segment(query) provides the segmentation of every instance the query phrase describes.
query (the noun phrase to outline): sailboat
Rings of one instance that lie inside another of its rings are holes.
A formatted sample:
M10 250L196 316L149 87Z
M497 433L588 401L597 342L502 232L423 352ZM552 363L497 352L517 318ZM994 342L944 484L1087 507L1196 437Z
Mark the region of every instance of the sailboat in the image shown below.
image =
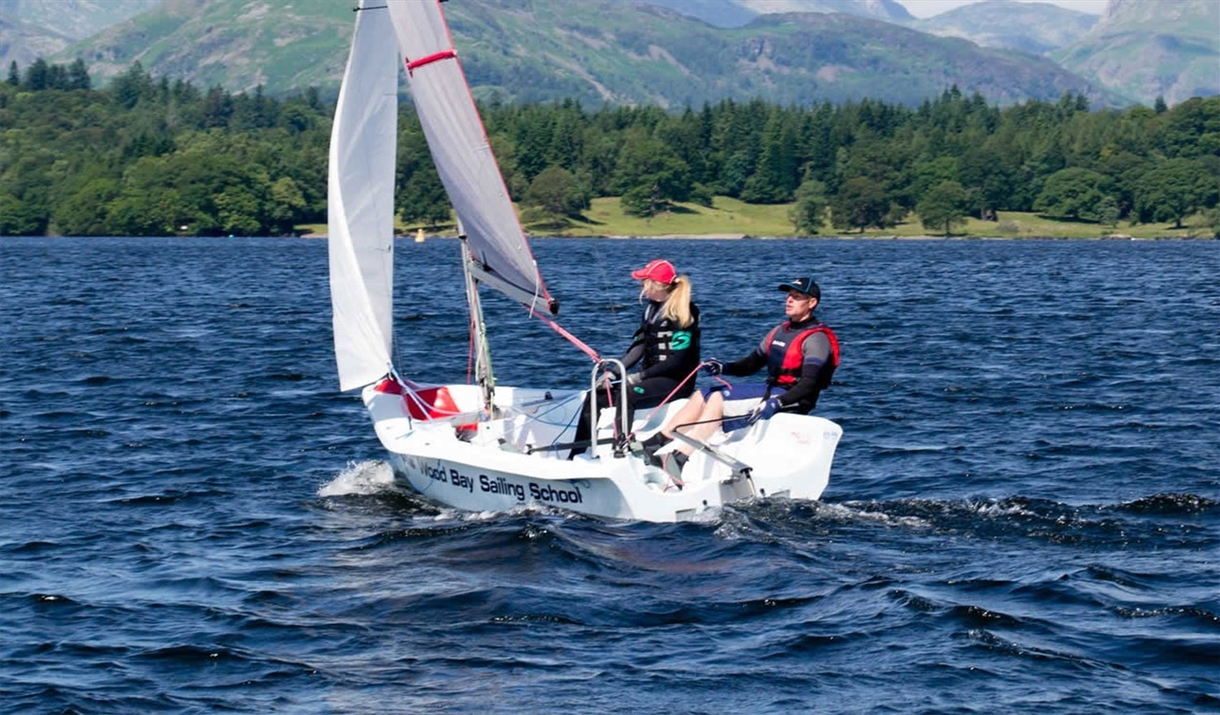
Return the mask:
M567 459L587 390L512 387L496 384L480 301L480 289L499 291L558 332L593 359L588 390L600 389L609 364L554 321L559 305L547 289L512 204L471 95L438 0L361 0L333 125L329 161L329 259L335 351L341 391L359 389L377 435L399 479L431 501L469 511L503 511L523 507L552 507L603 518L663 522L685 520L728 503L763 497L818 499L825 488L841 428L822 417L782 414L728 434L716 445L700 442L679 476L671 475L651 463L633 441L615 438L612 409L593 416L593 437L582 455ZM404 377L393 357L394 174L399 67L405 67L416 109L441 180L458 219L460 256L465 278L475 366L471 384L422 384ZM640 440L656 432L685 401L679 400L638 414L630 432Z

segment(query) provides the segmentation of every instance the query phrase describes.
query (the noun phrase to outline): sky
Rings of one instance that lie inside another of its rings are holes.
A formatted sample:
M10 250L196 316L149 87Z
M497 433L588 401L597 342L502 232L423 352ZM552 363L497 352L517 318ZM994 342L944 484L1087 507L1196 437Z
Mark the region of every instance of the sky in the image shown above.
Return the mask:
M918 18L926 18L965 5L973 4L982 0L897 0L913 15ZM1023 2L1034 1L1041 1L1082 12L1101 15L1107 3L1107 0L1019 0Z

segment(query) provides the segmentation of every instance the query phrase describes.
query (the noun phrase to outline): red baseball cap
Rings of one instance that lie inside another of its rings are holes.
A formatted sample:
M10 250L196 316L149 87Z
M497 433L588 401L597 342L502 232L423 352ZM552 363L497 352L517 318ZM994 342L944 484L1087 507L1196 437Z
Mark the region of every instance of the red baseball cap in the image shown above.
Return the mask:
M649 279L664 284L669 285L675 280L677 275L674 267L669 261L662 259L656 259L647 264L644 268L636 270L631 273L632 278L638 280L644 280Z

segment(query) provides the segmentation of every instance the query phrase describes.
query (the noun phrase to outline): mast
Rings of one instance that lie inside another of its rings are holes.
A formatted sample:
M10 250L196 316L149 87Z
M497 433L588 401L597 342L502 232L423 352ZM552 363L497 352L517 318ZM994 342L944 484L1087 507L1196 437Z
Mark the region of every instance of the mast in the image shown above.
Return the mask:
M475 363L475 379L481 389L485 411L489 416L493 414L495 381L492 369L490 350L487 339L485 322L478 290L478 284L472 268L477 264L469 249L466 237L462 231L459 221L459 237L461 244L461 253L468 305L470 316L470 326Z

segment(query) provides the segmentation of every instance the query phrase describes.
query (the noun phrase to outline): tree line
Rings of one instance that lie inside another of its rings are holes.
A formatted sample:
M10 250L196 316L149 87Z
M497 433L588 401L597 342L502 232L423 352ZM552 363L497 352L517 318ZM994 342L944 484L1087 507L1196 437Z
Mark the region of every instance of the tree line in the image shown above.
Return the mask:
M606 106L588 110L575 101L529 105L501 103L494 95L479 105L491 145L526 225L555 226L578 219L594 197L619 197L626 212L645 217L687 201L710 205L714 196L731 196L750 203L790 204L789 215L797 235L890 227L915 213L929 229L948 232L967 216L994 218L999 211L1034 211L1050 217L1116 225L1119 221L1176 223L1202 210L1220 230L1220 97L1195 98L1177 105L1091 111L1084 97L1067 93L1059 100L998 107L954 87L914 108L872 100L801 107L726 100L674 113L657 107ZM14 62L0 88L0 235L287 235L299 224L324 222L329 133L334 104L312 89L283 98L194 87L190 82L151 76L136 62L101 89L93 88L83 61L60 67L38 60L22 71ZM396 208L404 224L449 223L451 213L414 113L406 102L399 120Z

